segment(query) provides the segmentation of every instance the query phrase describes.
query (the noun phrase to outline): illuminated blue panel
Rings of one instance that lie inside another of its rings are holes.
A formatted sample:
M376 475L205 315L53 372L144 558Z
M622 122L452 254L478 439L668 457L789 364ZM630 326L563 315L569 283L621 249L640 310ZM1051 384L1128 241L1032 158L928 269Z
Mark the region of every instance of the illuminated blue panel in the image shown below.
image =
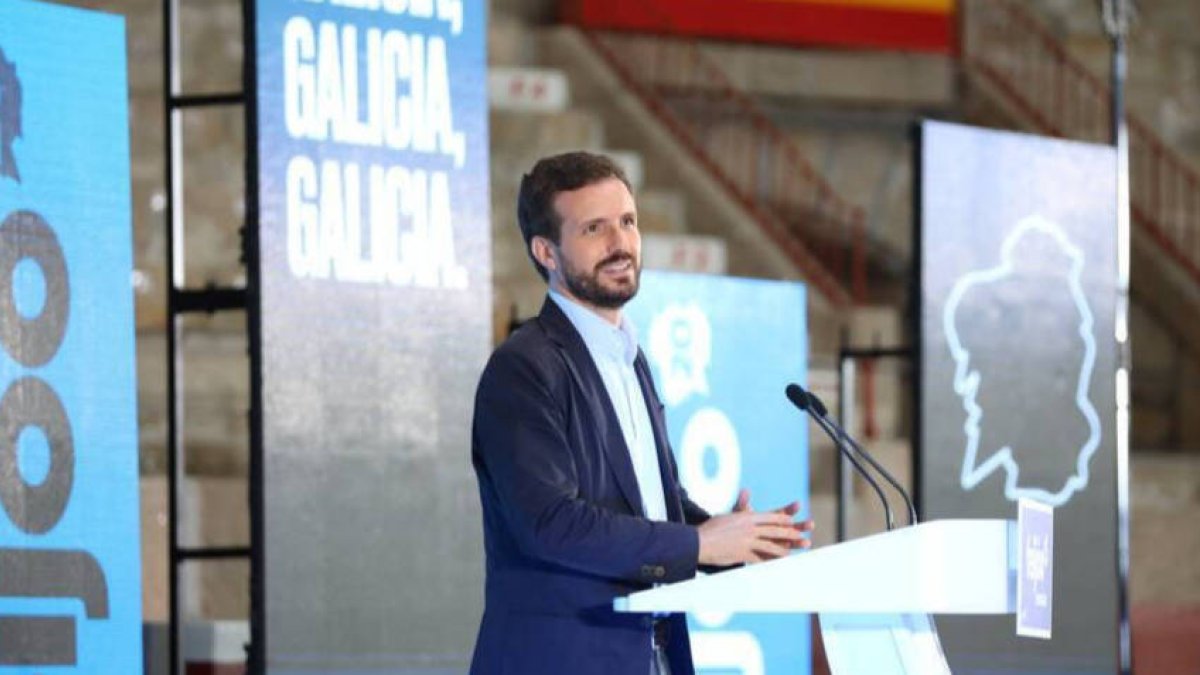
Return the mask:
M0 5L0 669L7 673L141 673L141 594L132 271L129 150L124 22L120 17L24 0L7 0Z
M491 347L491 240L487 122L486 3L482 0L419 0L383 3L354 0L261 0L255 3L262 350L264 626L267 670L271 673L461 673L467 671L482 609L483 568L476 481L469 460L472 393Z
M800 499L804 518L808 512L809 475L806 418L783 396L787 383L806 383L808 350L804 286L800 284L646 271L639 294L627 309L652 369L658 391L666 407L669 432L682 482L692 499L713 513L729 511L741 486L751 490L753 507L766 510ZM810 619L809 615L693 615L689 619L693 653L699 675L809 673L811 665Z

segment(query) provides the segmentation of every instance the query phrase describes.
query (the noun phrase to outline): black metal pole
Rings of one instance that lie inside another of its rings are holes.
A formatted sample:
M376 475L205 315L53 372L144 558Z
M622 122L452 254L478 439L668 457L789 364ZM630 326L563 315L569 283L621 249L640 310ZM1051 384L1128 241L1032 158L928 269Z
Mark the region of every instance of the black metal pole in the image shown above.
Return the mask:
M180 464L178 460L181 419L177 383L180 363L177 355L176 272L175 254L177 209L183 208L176 203L176 113L173 101L178 88L177 0L162 0L163 34L163 96L164 104L166 267L167 317L166 330L167 386L167 479L168 501L167 541L168 549L168 673L175 674L181 672L180 635L181 631L180 592L179 491Z
M844 428L851 429L854 423L856 389L854 385L857 372L857 361L864 360L898 359L915 363L916 350L908 347L891 347L857 348L849 347L847 335L843 335L838 358L838 375L839 387L838 416ZM835 448L837 459L835 463L836 542L844 541L848 538L853 492L853 473L850 469L850 460ZM912 451L917 452L914 444Z
M1132 673L1132 643L1129 613L1128 583L1130 562L1129 528L1130 522L1129 481L1130 425L1131 421L1130 378L1132 362L1130 345L1129 316L1130 261L1131 255L1131 217L1128 127L1126 117L1125 86L1128 73L1126 42L1133 9L1130 0L1101 0L1101 11L1104 27L1112 42L1111 79L1111 138L1117 153L1117 288L1115 334L1118 350L1118 363L1115 389L1117 414L1116 427L1117 552L1118 588L1118 654L1120 673Z
M246 214L243 232L243 256L247 277L246 302L250 378L249 443L249 473L248 488L251 544L250 549L250 641L247 666L249 675L263 675L266 671L267 655L266 616L264 495L265 487L264 468L262 363L261 280L259 241L260 227L257 62L257 0L242 0L243 18L243 73L245 161L244 169Z
M836 542L842 542L848 540L850 513L852 507L853 477L846 455L839 451L835 442L834 452L836 457L835 467L836 523ZM853 428L852 412L853 404L852 400L856 394L854 384L856 376L856 364L854 360L845 356L846 347L843 345L838 361L839 386L838 399L838 416L844 427Z
M923 427L923 337L922 333L923 289L923 226L922 222L923 194L923 122L918 120L912 127L912 184L911 189L912 219L912 259L909 276L909 323L912 367L911 376L912 415L911 438L911 470L914 502L920 519L925 519L923 492L924 487L923 476L924 465L922 441ZM963 55L968 46L964 32ZM967 26L965 17L959 17L963 27ZM964 12L967 6L964 2Z

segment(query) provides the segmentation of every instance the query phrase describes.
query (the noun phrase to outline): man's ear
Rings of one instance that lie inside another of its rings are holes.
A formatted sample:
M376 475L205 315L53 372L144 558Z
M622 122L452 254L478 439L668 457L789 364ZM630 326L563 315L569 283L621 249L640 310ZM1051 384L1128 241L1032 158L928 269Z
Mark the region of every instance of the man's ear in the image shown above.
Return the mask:
M530 249L533 256L543 268L549 271L557 270L557 260L554 254L554 246L547 238L540 236L534 236L530 242Z

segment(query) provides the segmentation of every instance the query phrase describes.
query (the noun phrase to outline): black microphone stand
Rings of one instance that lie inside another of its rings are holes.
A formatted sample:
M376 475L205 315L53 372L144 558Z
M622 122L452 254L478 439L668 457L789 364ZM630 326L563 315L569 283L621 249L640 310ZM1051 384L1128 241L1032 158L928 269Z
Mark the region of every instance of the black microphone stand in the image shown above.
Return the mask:
M894 519L890 504L882 489L877 482L860 462L853 451L841 440L842 435L835 431L833 423L822 415L818 414L813 404L820 405L823 410L823 404L811 394L795 384L789 384L785 392L788 399L798 408L808 414L831 439L839 451L872 488L878 497L884 510L886 527L888 531L894 529Z
M865 460L882 476L904 500L909 519L909 525L917 524L918 520L914 504L907 492L903 489L895 478L887 471L851 437L842 430L842 436L855 450Z

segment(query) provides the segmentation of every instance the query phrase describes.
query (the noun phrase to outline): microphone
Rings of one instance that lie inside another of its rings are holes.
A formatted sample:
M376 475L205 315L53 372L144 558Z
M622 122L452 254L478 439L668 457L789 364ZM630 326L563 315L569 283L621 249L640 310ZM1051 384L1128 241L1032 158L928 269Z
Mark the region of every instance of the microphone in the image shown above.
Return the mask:
M856 470L872 488L878 497L884 509L886 529L890 531L894 528L894 521L890 504L879 485L866 469L862 465L842 440L842 436L835 431L831 421L825 417L826 410L824 404L814 396L793 382L785 388L785 395L797 408L809 414L810 416L834 442L839 451L847 458Z
M825 406L815 394L808 392L810 403L815 412L828 421L850 445L854 448L858 455L865 459L893 488L904 500L908 513L910 526L918 521L914 505L909 494L891 474L850 436L846 431L835 422L828 419Z

